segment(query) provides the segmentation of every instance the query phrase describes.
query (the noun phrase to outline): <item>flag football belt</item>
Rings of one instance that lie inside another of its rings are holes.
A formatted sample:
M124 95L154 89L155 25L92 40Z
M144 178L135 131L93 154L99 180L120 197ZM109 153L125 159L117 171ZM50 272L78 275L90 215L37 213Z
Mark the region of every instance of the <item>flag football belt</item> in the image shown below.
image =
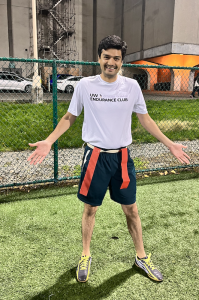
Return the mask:
M114 150L105 150L95 147L87 142L88 147L92 149L93 149L88 165L84 179L81 186L80 193L81 194L85 196L87 196L96 166L99 156L100 152L111 153L117 153L121 152L122 153L121 166L122 174L122 178L123 182L120 188L120 189L124 189L128 187L130 181L128 173L127 165L128 159L128 151L127 147L119 149Z

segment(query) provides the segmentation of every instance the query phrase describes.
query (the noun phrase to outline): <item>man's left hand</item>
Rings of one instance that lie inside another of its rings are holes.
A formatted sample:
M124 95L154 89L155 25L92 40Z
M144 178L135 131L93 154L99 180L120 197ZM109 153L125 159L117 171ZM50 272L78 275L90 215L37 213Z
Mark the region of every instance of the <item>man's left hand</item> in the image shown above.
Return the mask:
M173 145L169 147L170 152L182 163L190 164L190 157L181 149L183 148L187 148L187 146L181 145L183 144L173 143Z

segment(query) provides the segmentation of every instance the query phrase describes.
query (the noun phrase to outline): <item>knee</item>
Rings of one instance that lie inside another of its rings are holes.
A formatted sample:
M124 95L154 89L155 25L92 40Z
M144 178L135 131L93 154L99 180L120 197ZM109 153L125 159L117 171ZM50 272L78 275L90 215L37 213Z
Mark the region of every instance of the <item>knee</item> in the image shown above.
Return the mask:
M127 218L135 219L139 218L139 216L137 206L136 204L131 204L133 205L126 205L122 207L125 214Z
M97 206L92 206L88 204L85 204L84 209L84 214L89 217L94 217L98 208Z

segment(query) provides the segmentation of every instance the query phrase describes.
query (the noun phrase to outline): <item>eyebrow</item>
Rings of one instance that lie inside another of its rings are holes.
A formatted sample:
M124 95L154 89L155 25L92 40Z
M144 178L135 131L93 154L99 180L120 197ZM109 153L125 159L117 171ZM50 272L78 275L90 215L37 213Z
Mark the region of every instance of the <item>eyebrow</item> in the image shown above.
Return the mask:
M112 58L110 57L115 58L121 58L121 56L112 56L107 54L103 54L104 57L108 57Z

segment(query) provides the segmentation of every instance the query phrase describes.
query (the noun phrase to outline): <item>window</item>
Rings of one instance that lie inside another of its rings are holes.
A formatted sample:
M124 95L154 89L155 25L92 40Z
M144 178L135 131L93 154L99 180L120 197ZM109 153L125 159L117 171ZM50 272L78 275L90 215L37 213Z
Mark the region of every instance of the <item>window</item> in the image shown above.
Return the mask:
M9 80L14 80L12 75L6 75L6 79Z
M75 78L70 78L67 80L72 81L81 81L79 80L83 77L73 77Z
M63 80L68 78L68 77L72 75L64 74L60 74L58 77L59 80Z
M2 75L2 80L9 80L8 77L8 75Z

